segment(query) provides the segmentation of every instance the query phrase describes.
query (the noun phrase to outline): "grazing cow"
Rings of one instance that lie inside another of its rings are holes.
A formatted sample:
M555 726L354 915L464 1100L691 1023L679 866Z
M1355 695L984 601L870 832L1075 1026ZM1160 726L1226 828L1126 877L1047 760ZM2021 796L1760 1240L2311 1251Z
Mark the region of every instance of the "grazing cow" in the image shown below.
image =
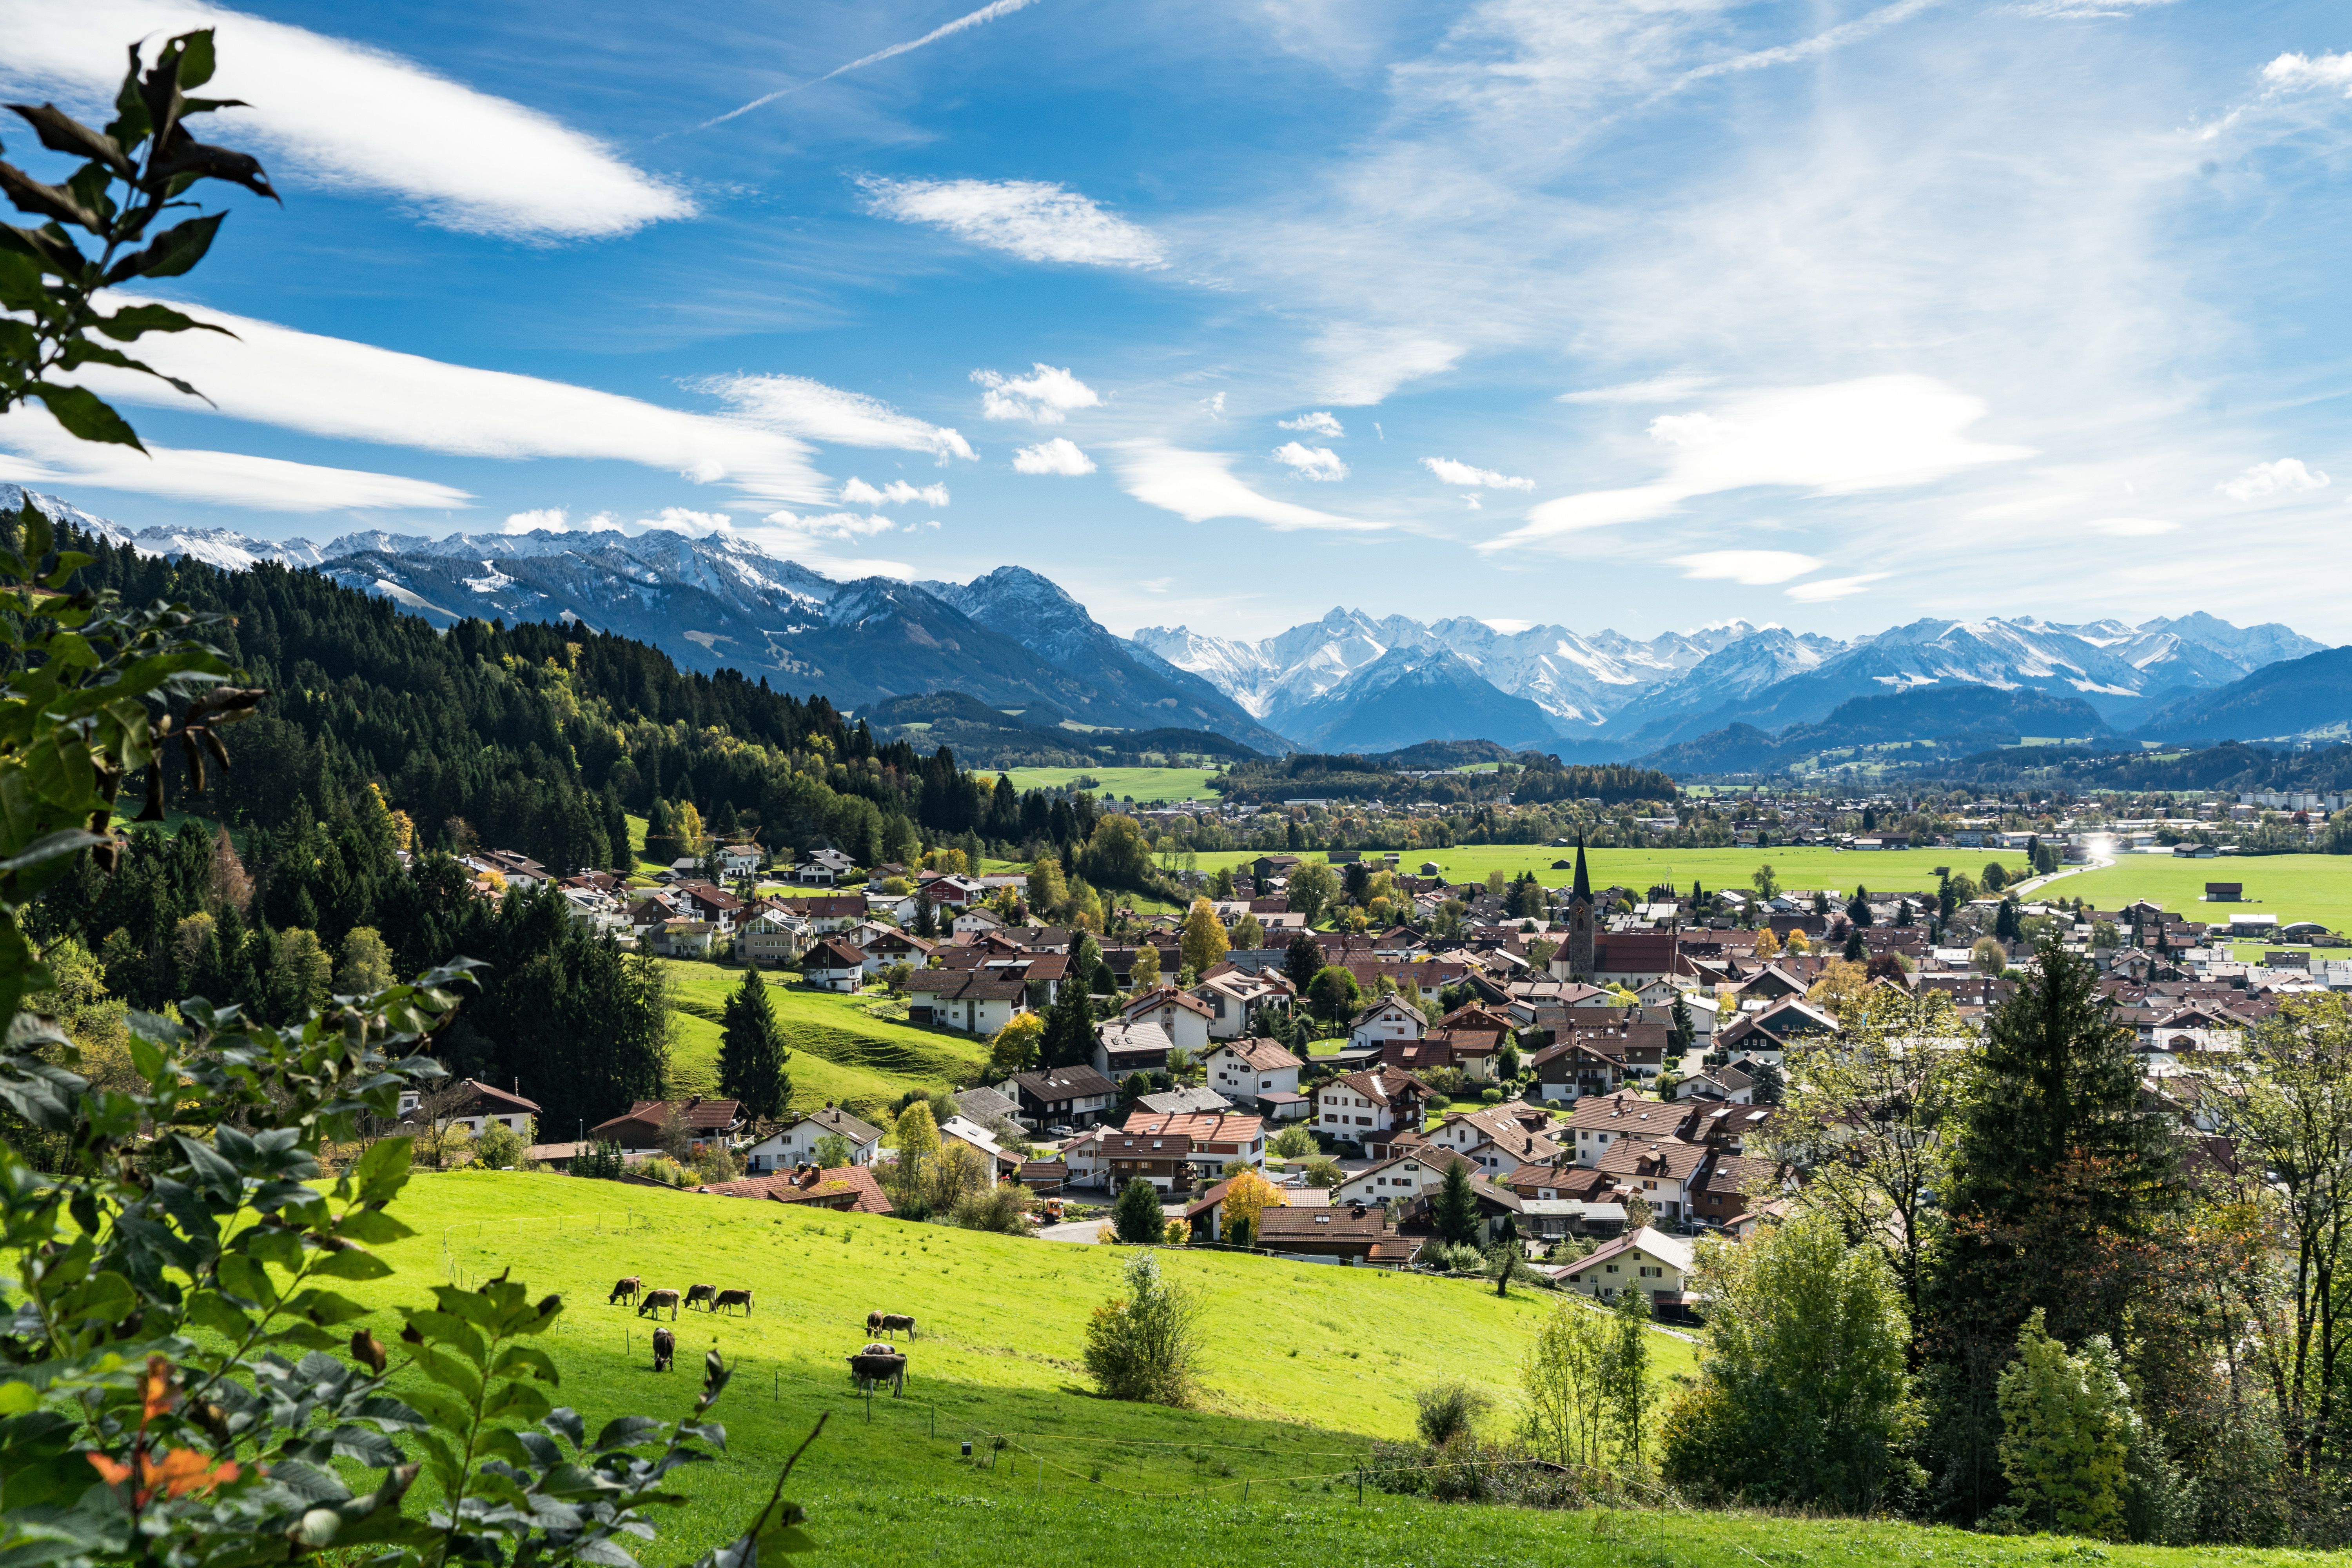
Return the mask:
M689 1309L699 1303L709 1309L716 1292L715 1286L709 1284L696 1284L689 1287L684 1299L684 1306Z
M886 1313L877 1310L869 1313L866 1324L869 1333L880 1331L905 1331L909 1338L916 1337L916 1323L913 1316Z
M722 1311L730 1307L740 1306L749 1317L752 1309L752 1291L748 1289L731 1289L719 1291L713 1301L713 1311Z
M658 1373L671 1370L675 1349L675 1336L669 1329L657 1327L653 1332L654 1370Z
M862 1352L847 1357L854 1385L863 1393L883 1384L890 1384L894 1397L902 1396L906 1374L906 1357L901 1354L871 1354Z
M632 1276L619 1279L608 1298L608 1305L617 1302L633 1303L641 1292L641 1277Z
M637 1316L656 1315L665 1306L670 1310L672 1321L676 1321L681 1295L676 1289L660 1289L646 1291L637 1309Z

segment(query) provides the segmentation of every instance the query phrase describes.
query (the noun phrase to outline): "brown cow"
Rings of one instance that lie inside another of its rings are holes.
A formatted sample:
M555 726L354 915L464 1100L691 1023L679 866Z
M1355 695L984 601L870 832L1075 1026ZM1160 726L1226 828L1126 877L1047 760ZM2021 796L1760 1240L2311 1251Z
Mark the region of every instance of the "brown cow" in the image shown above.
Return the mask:
M730 1289L718 1292L713 1302L713 1311L721 1311L732 1306L740 1306L745 1310L747 1317L752 1312L752 1291L748 1289Z
M646 1291L637 1310L637 1315L644 1316L650 1314L657 1315L659 1310L666 1306L670 1310L673 1321L677 1318L681 1294L674 1289L661 1289Z
M905 1331L909 1338L916 1337L916 1321L911 1315L892 1314L877 1310L869 1312L866 1324L869 1333L883 1331Z
M675 1349L675 1336L668 1328L657 1328L653 1332L654 1370L658 1373L671 1370Z
M882 1384L890 1384L894 1397L902 1396L906 1374L906 1357L901 1354L869 1354L861 1352L847 1357L854 1384L861 1393Z
M641 1292L641 1277L632 1276L619 1279L608 1298L608 1304L618 1302L634 1302Z
M709 1308L716 1293L716 1288L709 1284L694 1284L688 1288L684 1300L684 1306L689 1309L699 1303Z

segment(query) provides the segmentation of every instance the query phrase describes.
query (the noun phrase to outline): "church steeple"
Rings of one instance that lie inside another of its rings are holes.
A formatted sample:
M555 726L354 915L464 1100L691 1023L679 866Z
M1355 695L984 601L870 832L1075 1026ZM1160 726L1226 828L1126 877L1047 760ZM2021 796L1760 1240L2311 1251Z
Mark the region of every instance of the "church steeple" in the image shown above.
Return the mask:
M1571 895L1571 900L1590 903L1592 898L1587 864L1584 837L1580 832L1578 843Z
M1596 925L1594 901L1591 887L1583 837L1580 834L1572 885L1567 908L1568 926L1565 957L1571 979L1590 984L1595 973Z

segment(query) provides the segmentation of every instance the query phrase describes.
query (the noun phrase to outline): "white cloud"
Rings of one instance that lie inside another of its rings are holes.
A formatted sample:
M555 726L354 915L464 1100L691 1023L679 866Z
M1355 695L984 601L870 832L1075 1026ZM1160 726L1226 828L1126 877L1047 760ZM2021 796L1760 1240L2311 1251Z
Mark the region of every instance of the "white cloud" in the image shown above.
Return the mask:
M1629 383L1559 394L1555 401L1566 404L1649 404L1681 401L1714 384L1719 378L1710 375L1684 372Z
M898 530L901 525L885 515L840 512L814 516L800 516L785 510L764 516L762 521L772 529L806 540L838 542L867 538Z
M1528 490L1535 489L1532 479L1509 476L1492 470L1480 468L1444 458L1423 458L1422 465L1444 484L1454 487L1473 487Z
M1230 474L1234 455L1184 450L1147 439L1125 444L1117 461L1121 487L1138 500L1197 522L1216 518L1236 518L1262 522L1277 531L1317 530L1364 531L1383 530L1389 524L1341 516L1264 496Z
M731 515L672 506L664 508L653 517L637 519L636 527L647 531L665 531L697 536L731 531Z
M1296 441L1285 444L1272 452L1273 458L1289 468L1294 478L1324 482L1344 479L1349 472L1348 466L1328 447L1308 447Z
M1034 0L990 0L989 4L942 25L916 38L889 46L856 58L820 77L761 97L703 123L695 129L707 129L726 122L765 105L868 66L919 49L930 44L1027 7Z
M1139 268L1158 268L1165 263L1161 243L1150 231L1106 210L1087 196L1047 182L962 180L943 182L869 177L859 180L872 212L899 220L934 225L968 242L1008 252L1027 260Z
M1865 591L1871 584L1883 580L1890 574L1882 573L1859 574L1837 578L1821 579L1796 584L1786 590L1788 598L1805 603L1820 603L1848 597Z
M1008 377L995 370L974 370L970 379L983 387L982 416L992 421L1024 419L1040 424L1064 423L1069 411L1100 405L1098 395L1067 370L1037 363L1028 376Z
M2061 19L2083 19L2126 16L2146 9L2174 3L2174 0L2023 0L2016 8L2022 14L2032 16Z
M142 340L142 358L197 385L226 416L320 436L487 458L618 459L730 488L771 502L824 502L832 496L833 484L812 466L804 434L857 444L970 451L958 435L887 413L887 406L794 378L732 378L739 411L726 415L689 413L568 384L440 362L182 303L188 314L228 327L236 340L197 331ZM192 409L190 402L156 380L122 372L91 370L85 379L110 399ZM816 390L823 397L763 401L757 384L782 382ZM874 412L863 424L850 419L859 406Z
M1925 376L1896 374L1749 395L1727 405L1721 413L1661 416L1649 427L1654 441L1672 453L1666 476L1655 483L1624 489L1584 492L1538 504L1520 528L1475 546L1484 552L1517 547L1594 527L1660 517L1698 496L1759 486L1798 488L1816 496L1848 494L1927 483L1971 466L2027 457L2029 448L1978 443L1963 434L1986 413L1982 401Z
M2219 492L2241 502L2283 494L2312 491L2326 488L2331 483L2328 474L2307 468L2301 460L2291 458L2252 465L2233 479L2217 487Z
M1380 404L1404 384L1443 374L1459 362L1466 351L1465 345L1412 328L1371 329L1348 322L1325 329L1311 346L1326 363L1319 377L1319 395L1339 405L1358 406Z
M737 374L701 378L686 384L689 389L714 395L759 425L829 444L931 451L943 462L951 456L974 460L976 454L959 432L903 414L880 400L793 374Z
M1751 586L1777 584L1813 571L1824 563L1817 558L1791 552L1759 550L1727 550L1693 553L1675 558L1671 563L1684 567L1685 578L1695 580L1727 580Z
M1530 620L1508 618L1482 618L1482 623L1490 629L1501 635L1513 635L1530 629L1536 623Z
M500 531L510 534L521 534L541 530L565 532L570 527L566 510L562 507L520 511L508 516Z
M906 504L919 501L935 508L946 508L950 504L950 492L944 484L936 483L919 488L903 479L894 479L878 489L854 476L842 486L841 496L844 500L855 505Z
M1076 477L1096 472L1097 465L1084 451L1067 438L1056 437L1036 445L1017 448L1013 460L1014 470L1022 474Z
M2323 53L2314 57L2297 53L2284 53L2263 67L2263 80L2274 89L2286 90L2301 89L2344 89L2347 97L2352 97L2352 52L2332 54Z
M1201 401L1200 405L1212 418L1222 420L1224 416L1227 393L1220 391L1211 397Z
M1345 434L1341 422L1328 411L1316 411L1303 415L1295 420L1277 421L1278 428L1321 436L1328 438L1343 438Z
M0 0L0 34L8 39L0 81L94 104L110 103L120 82L125 40L217 26L221 66L205 95L246 99L252 107L223 111L210 120L204 139L259 152L276 176L397 196L439 226L531 238L599 237L625 234L656 221L695 215L687 195L627 163L603 142L532 109L475 90L394 55L237 12L177 0Z
M2152 537L2176 531L2179 526L2177 522L2161 520L2125 517L2110 517L2090 521L2085 526L2093 532L2115 538L2135 538Z
M207 503L300 513L341 510L451 510L464 507L473 499L468 492L426 480L219 451L168 447L149 443L146 457L127 447L85 442L69 436L44 410L26 406L0 417L0 480L45 485L84 485Z

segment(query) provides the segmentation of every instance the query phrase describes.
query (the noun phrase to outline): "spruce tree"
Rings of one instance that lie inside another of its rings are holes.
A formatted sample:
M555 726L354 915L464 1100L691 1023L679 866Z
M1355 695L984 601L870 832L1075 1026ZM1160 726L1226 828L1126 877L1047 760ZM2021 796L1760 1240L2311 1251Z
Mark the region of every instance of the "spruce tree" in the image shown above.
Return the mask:
M1440 1190L1432 1203L1432 1219L1443 1241L1457 1245L1475 1245L1480 1228L1477 1198L1472 1185L1467 1162L1458 1158L1447 1166Z
M789 1103L791 1085L786 1067L789 1058L764 979L756 967L746 967L741 984L725 1005L719 1067L721 1094L739 1101L744 1112L758 1122L779 1120Z
M1094 1053L1095 1035L1092 1007L1086 985L1074 975L1067 975L1059 985L1056 997L1048 1016L1040 1047L1044 1061L1048 1068L1068 1068L1090 1063Z
M1284 972L1293 985L1297 995L1303 1000L1309 985L1324 963L1322 948L1311 934L1301 931L1294 933L1287 943Z

